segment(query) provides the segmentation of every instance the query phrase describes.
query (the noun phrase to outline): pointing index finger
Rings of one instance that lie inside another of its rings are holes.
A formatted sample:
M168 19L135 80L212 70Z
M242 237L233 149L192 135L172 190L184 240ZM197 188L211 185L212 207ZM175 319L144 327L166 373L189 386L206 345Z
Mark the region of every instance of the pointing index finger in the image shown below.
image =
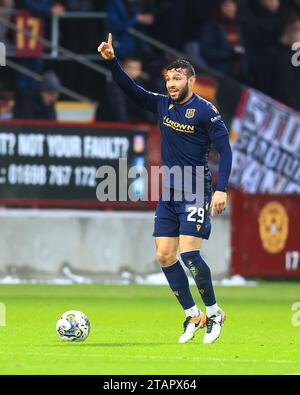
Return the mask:
M111 47L112 45L112 35L113 34L109 33L108 38L108 43Z

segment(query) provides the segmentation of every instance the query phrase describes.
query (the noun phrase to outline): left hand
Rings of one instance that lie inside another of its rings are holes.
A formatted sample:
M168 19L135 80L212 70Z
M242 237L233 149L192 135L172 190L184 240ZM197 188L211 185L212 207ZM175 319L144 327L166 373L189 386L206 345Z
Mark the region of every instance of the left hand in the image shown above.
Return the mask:
M216 191L213 195L210 207L210 213L213 218L215 211L216 209L217 211L217 213L220 214L225 210L227 201L227 193L225 192L220 191Z

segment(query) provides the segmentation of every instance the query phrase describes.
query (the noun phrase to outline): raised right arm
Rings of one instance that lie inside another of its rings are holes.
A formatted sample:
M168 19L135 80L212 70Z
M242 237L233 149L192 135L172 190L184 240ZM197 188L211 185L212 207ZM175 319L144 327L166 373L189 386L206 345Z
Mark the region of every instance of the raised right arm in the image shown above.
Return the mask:
M103 42L98 46L98 51L101 55L103 59L107 61L112 73L114 79L124 92L141 107L147 110L149 110L155 113L158 111L157 107L159 96L158 94L150 92L138 85L124 72L115 56L114 51L112 44L112 36L109 32L108 40L107 42Z

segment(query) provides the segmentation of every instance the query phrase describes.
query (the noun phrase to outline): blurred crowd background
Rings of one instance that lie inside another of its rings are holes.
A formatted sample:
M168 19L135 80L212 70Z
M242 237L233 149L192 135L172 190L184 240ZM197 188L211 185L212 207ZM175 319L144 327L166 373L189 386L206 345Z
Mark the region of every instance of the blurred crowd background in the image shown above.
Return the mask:
M215 73L221 73L238 82L257 89L292 108L300 111L300 67L294 67L291 60L295 52L292 48L293 43L300 42L300 0L106 0L62 0L57 2L52 0L0 0L0 17L13 22L14 10L27 10L42 19L44 26L44 36L51 40L51 22L53 16L62 15L67 12L107 12L106 19L68 18L60 20L59 44L76 53L84 55L93 54L97 56L97 46L106 36L109 31L113 33L115 50L127 73L134 79L148 89L164 93L163 71L166 64L173 60L169 52L159 50L129 33L127 28L133 28L184 54L184 56L195 61L199 75L208 69ZM126 99L114 82L71 60L61 61L57 58L29 57L17 57L14 53L14 32L8 29L4 23L0 22L0 42L6 43L8 52L21 65L44 76L41 82L5 67L0 67L0 116L5 113L7 103L13 101L12 118L56 119L54 104L59 98L60 87L63 85L88 98L99 103L96 119L102 121L137 121L156 122L149 113L142 111ZM100 59L94 58L93 62L106 66Z

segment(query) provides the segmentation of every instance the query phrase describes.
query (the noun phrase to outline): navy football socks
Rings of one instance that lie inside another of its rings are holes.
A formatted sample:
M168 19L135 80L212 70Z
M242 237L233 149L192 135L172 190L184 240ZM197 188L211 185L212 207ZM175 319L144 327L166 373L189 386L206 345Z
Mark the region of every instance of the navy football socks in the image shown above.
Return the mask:
M189 309L195 305L195 302L191 294L189 287L189 283L188 278L184 270L179 261L176 262L176 263L170 266L164 267L162 265L162 269L171 288L184 310Z
M180 254L183 262L190 271L194 279L205 306L213 306L216 302L213 286L212 284L211 273L210 269L206 263L202 258L199 250L195 250L188 252L184 252Z

